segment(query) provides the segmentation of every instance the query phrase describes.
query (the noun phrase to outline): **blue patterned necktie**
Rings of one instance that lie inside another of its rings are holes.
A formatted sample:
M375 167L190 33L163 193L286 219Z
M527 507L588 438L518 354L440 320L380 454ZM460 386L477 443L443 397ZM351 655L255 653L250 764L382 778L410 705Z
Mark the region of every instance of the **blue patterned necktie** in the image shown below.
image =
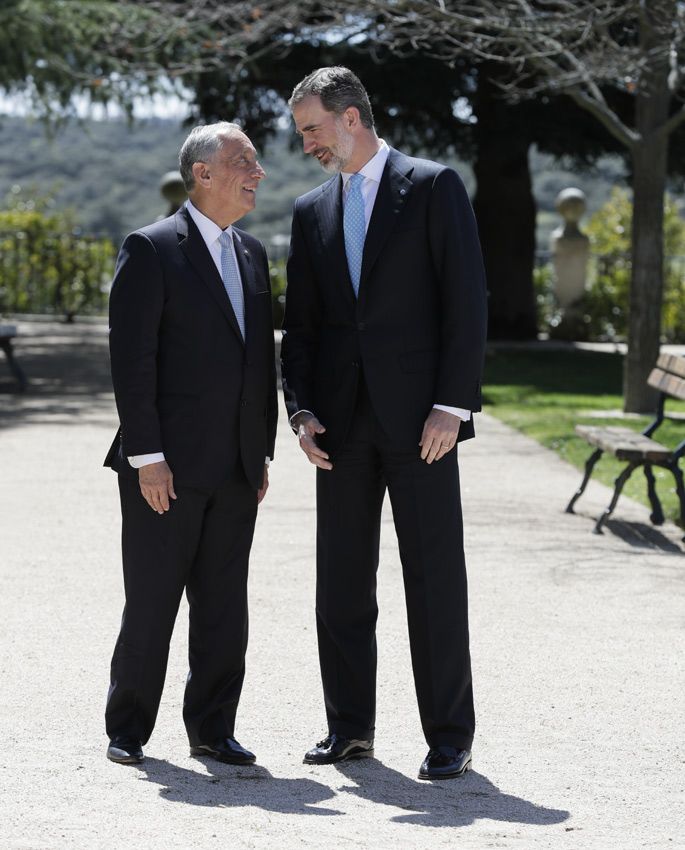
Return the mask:
M361 188L364 178L362 174L356 173L349 178L349 188L345 203L343 217L343 226L346 252L348 267L355 294L358 295L361 273L362 261L365 237L365 209Z
M221 270L223 282L238 323L243 339L245 338L244 304L244 298L241 279L239 274L233 249L231 233L223 231L218 239L221 245Z

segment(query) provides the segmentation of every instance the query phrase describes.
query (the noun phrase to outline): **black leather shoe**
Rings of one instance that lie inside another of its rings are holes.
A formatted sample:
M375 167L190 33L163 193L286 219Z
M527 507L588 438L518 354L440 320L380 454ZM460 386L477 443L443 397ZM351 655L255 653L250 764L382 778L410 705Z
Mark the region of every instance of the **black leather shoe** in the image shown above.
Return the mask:
M463 749L459 750L453 747L445 746L441 746L430 749L420 768L418 778L424 780L432 780L447 779L461 776L472 768L472 754L470 750Z
M256 760L256 756L251 752L244 748L233 738L227 737L216 741L211 744L203 744L195 746L191 746L190 751L191 755L202 756L208 756L225 763L240 765L244 765L253 764Z
M142 762L144 758L143 750L139 741L133 739L121 738L115 738L111 740L106 753L108 759L116 763L123 764L138 764Z
M331 764L350 759L374 757L373 741L346 738L333 733L306 753L303 761L307 764Z

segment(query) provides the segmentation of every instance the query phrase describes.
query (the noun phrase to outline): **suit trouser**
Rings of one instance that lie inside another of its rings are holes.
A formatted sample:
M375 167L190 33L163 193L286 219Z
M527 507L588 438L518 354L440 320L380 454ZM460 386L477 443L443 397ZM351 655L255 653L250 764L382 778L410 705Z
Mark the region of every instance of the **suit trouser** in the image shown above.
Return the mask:
M257 510L256 494L239 468L229 480L212 491L180 486L168 512L160 516L142 498L137 480L119 477L122 518L122 544L125 597L125 607L111 665L111 681L106 710L106 726L108 737L125 736L145 743L153 731L165 678L170 640L184 587L189 603L189 673L185 690L183 716L191 746L233 735L236 712L244 676L248 628L247 593L248 563Z
M317 586L316 607L319 653L329 731L353 738L373 739L375 720L376 656L376 574L378 565L381 509L386 487L390 497L403 572L413 672L423 730L429 746L447 745L465 749L471 746L475 727L469 645L466 572L463 548L462 520L456 447L439 461L428 464L420 459L419 446L409 451L393 450L382 430L362 382L351 429L342 449L332 457L333 471L317 469Z

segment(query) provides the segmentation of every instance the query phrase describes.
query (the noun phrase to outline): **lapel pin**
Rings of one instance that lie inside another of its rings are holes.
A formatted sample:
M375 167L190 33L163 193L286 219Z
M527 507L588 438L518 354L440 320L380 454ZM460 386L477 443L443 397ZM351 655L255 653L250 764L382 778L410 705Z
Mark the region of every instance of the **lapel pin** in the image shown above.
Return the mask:
M402 188L401 190L400 188L400 195L405 195L406 193L406 189Z

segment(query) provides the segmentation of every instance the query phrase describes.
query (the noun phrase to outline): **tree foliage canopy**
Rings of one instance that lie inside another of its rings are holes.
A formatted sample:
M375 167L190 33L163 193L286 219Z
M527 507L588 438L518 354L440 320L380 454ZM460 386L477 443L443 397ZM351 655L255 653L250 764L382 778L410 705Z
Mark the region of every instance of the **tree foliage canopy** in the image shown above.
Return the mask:
M74 95L80 95L94 103L116 102L130 110L134 97L166 85L182 70L186 71L200 61L203 48L199 25L193 27L185 15L175 15L170 4L132 0L5 0L0 8L0 89L9 94L22 93L29 98L35 111L43 117L54 118L74 112Z

